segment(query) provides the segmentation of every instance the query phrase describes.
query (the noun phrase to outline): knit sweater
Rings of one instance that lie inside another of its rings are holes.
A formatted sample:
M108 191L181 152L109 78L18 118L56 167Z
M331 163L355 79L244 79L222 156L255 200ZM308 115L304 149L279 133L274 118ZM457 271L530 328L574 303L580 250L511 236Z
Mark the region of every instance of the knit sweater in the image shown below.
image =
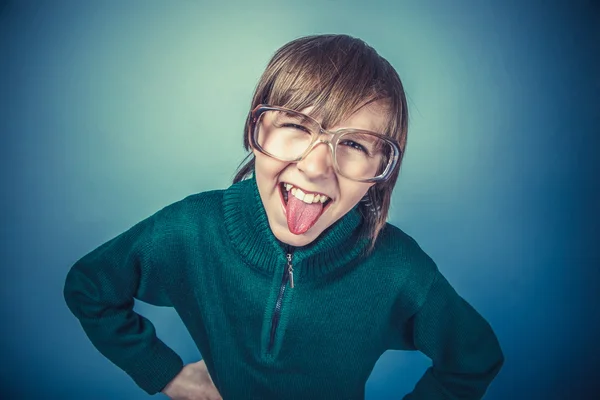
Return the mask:
M134 298L158 306L174 306L196 344L217 389L225 400L250 399L364 399L365 383L378 359L387 350L419 350L432 359L432 365L404 399L480 399L503 363L503 353L489 324L452 288L431 259L409 235L387 223L370 255L363 255L367 241L359 234L362 218L356 206L309 245L292 249L277 240L271 232L254 177L225 189L194 194L165 207L84 256L74 264L67 275L64 293L67 305L80 322L89 339L101 353L133 378L137 385L150 394L157 393L182 370L183 360L157 336L152 322L133 311Z

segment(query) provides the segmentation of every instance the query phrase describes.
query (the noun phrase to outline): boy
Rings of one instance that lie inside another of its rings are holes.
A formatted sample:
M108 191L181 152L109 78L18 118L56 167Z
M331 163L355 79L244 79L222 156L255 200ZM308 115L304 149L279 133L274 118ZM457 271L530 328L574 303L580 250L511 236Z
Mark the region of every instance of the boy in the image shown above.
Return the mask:
M278 49L256 87L243 139L250 154L230 188L191 195L165 208L86 255L70 269L65 287L65 300L98 350L130 375L148 393L162 392L173 399L363 399L365 384L380 355L388 349L419 350L432 359L432 365L405 399L480 399L504 362L501 349L489 324L455 292L434 263L410 236L386 222L393 187L397 178L406 143L408 116L405 95L399 77L390 64L362 41L345 35L320 35L297 39ZM184 366L180 357L158 338L150 321L132 311L134 297L152 304L175 307L197 345L204 360Z

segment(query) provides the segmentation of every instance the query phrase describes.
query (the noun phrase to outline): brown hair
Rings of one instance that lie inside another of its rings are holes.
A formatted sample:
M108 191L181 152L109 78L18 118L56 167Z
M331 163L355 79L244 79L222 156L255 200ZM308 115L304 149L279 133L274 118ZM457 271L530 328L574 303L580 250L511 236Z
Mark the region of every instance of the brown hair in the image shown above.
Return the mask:
M347 35L328 34L302 37L287 43L276 52L268 64L255 90L250 109L254 109L260 103L300 110L313 105L312 114L318 114L325 129L342 121L367 104L377 101L385 104L389 118L384 133L397 140L400 145L401 155L395 170L387 181L377 183L368 190L368 200L360 203L359 209L364 218L363 232L371 241L369 251L373 248L377 237L387 220L392 192L398 176L406 144L408 124L407 101L401 80L393 67L371 47L361 40ZM254 158L251 152L241 163L233 182L239 182L254 171ZM249 151L248 128L250 122L248 117L244 134L244 148Z

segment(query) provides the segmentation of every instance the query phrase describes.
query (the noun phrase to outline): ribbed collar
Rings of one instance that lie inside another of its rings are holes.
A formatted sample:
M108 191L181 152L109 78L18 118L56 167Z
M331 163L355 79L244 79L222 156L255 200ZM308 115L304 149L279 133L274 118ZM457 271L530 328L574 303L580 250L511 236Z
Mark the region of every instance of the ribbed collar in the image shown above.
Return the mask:
M224 191L223 201L225 226L233 245L247 263L251 266L270 274L274 272L276 268L284 268L286 264L286 255L288 246L276 239L270 228L264 207L261 200L255 178L253 177L234 184ZM308 245L301 247L293 248L294 275L300 280L311 280L327 274L346 265L352 260L360 256L367 244L367 239L360 237L360 226L362 218L356 206L339 220L325 231L314 241Z

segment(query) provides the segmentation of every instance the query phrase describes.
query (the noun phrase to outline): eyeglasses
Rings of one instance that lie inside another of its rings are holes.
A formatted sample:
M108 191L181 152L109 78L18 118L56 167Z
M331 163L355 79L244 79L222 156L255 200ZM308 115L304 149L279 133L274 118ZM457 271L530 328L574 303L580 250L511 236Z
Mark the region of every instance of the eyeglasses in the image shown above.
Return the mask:
M302 161L318 143L324 143L328 145L332 153L334 167L337 173L349 179L360 182L378 182L387 180L397 164L401 153L398 143L393 139L384 135L364 130L352 129L343 129L331 132L326 130L314 119L302 113L285 108L266 105L260 105L250 112L250 138L252 146L264 154L282 161L293 162Z

